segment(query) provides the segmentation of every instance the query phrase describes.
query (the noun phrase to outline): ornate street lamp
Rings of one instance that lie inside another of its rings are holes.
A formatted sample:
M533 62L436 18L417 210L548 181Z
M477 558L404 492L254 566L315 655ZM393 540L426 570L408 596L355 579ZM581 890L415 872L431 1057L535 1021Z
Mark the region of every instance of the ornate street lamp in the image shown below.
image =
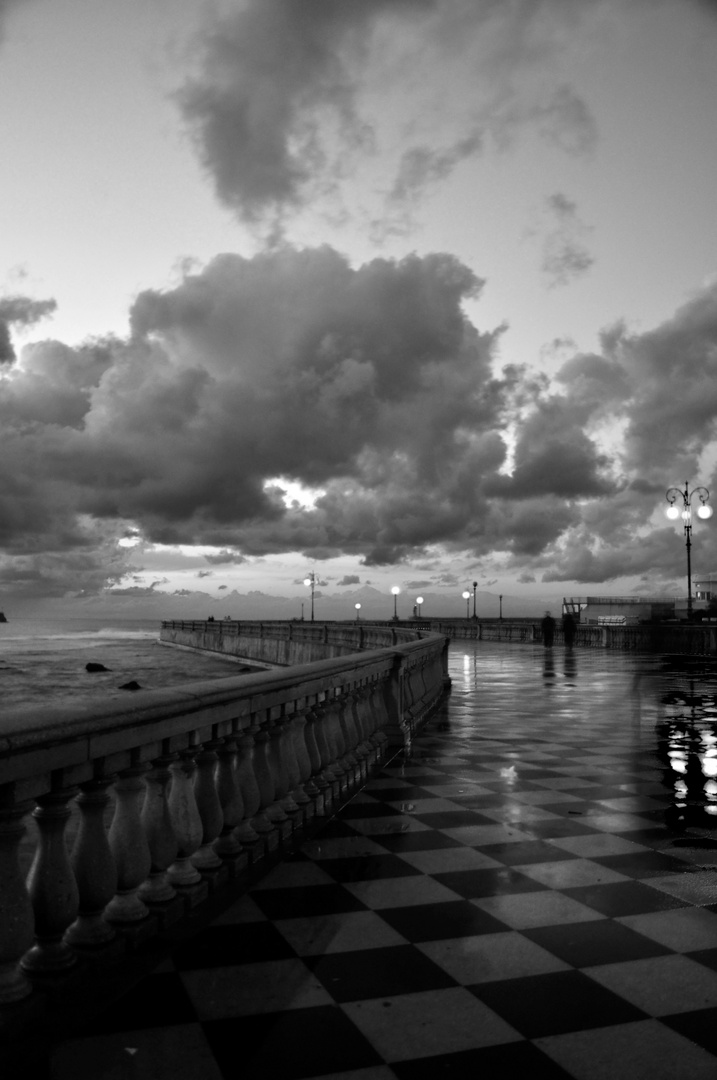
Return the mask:
M477 618L476 611L476 592L478 584L475 580L472 584L473 590L473 618L475 619Z
M420 595L416 600L417 611L417 615L420 619L421 615L421 606L424 602L424 598Z
M501 621L503 616L502 613L502 604L503 598L502 594L500 595L499 596L499 618Z
M314 622L314 595L316 579L315 573L311 571L304 580L304 585L311 588L311 610L310 621Z
M469 619L469 609L470 591L466 590L462 592L462 596L466 601L466 618Z
M691 550L692 517L691 504L692 499L696 494L700 501L700 505L697 509L697 516L704 520L709 519L713 513L712 507L708 505L709 491L704 487L699 486L690 491L686 481L684 490L674 487L667 490L666 496L669 506L665 514L672 520L676 520L681 517L683 522L687 556L687 585L688 621L692 616ZM678 501L682 500L681 509Z
M398 620L397 609L397 597L400 593L400 588L397 586L392 586L391 592L394 598L394 610L393 619L397 621Z
M357 603L355 604L356 614L356 618L357 622L359 621L360 617L360 615L361 603Z

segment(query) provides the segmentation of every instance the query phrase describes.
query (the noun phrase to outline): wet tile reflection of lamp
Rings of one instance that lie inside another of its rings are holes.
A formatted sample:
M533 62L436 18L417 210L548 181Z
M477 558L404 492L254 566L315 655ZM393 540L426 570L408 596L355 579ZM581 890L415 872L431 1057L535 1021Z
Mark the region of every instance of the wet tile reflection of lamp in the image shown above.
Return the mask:
M697 494L701 504L697 509L697 516L704 520L709 519L713 513L712 507L708 505L709 493L708 489L699 486L690 491L686 481L684 490L674 487L667 490L666 497L669 504L665 514L672 520L676 520L681 517L683 522L687 555L688 621L692 616L691 550L692 515L691 506L691 499ZM682 510L677 502L682 498Z

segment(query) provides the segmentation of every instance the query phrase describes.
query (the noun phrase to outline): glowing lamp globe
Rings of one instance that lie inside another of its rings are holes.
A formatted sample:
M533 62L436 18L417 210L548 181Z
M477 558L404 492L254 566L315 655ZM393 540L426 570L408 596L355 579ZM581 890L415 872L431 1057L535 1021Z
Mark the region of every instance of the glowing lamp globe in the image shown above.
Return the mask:
M465 590L462 594L463 599L468 600L470 597L470 592Z
M711 506L706 504L703 504L698 508L697 513L699 518L706 520L710 518L713 514L713 510Z
M395 596L397 596L400 592L400 588L397 586L393 586L391 589L391 593Z
M667 517L671 520L676 520L680 515L680 511L678 507L674 505L670 505L665 512Z
M311 579L309 578L305 578L303 583L304 583L305 586L310 586L311 584Z

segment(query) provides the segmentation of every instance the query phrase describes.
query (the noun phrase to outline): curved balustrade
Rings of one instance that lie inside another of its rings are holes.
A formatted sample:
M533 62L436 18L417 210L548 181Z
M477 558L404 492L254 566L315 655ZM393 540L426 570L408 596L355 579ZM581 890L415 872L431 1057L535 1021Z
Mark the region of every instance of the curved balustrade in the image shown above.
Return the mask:
M0 722L0 1004L15 1008L40 979L43 986L82 961L111 957L182 918L219 883L240 875L250 864L289 843L293 834L358 788L372 766L410 741L413 731L439 701L446 687L446 638L426 634L392 647L349 652L363 641L395 640L394 631L340 629L342 655L289 668L185 685L167 691L145 691L127 703L18 710ZM21 870L22 817L31 811L39 838L27 878ZM320 635L328 652L336 649L324 627L312 627L312 650Z

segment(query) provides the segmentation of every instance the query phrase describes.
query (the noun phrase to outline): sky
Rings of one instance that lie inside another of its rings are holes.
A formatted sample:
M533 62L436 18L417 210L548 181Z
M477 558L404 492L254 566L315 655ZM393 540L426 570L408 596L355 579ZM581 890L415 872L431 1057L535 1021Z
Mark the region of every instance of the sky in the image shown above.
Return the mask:
M231 598L234 615L297 615L313 572L317 611L389 608L397 585L403 614L423 594L432 613L461 614L474 581L486 611L501 594L513 611L575 595L686 595L683 525L665 519L667 487L717 487L717 1L702 0L122 0L0 0L0 610L121 606L127 611L214 610ZM717 576L717 521L694 523L692 577Z

